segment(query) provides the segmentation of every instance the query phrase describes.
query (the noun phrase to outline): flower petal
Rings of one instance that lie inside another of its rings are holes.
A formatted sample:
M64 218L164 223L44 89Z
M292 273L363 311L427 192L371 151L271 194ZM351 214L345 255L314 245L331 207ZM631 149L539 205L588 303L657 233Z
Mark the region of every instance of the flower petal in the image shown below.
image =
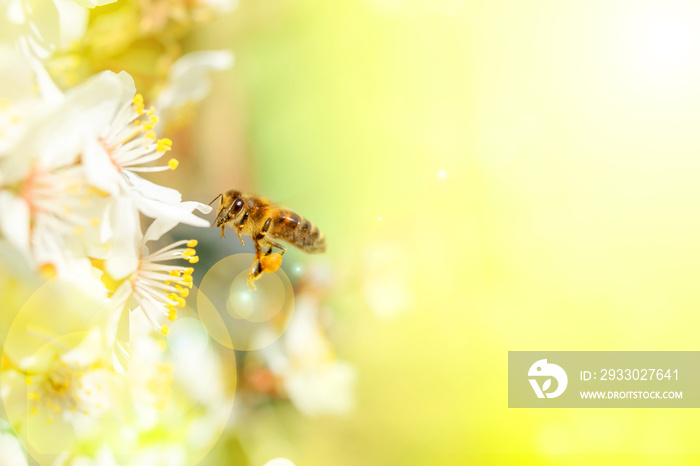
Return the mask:
M233 54L229 51L222 50L218 51L199 51L186 54L175 62L171 67L168 86L159 94L156 104L159 109L164 113L185 104L203 99L209 93L211 86L211 80L209 75L213 72L227 69L231 67L234 61Z
M135 200L139 198L146 198L160 201L166 204L176 204L180 202L182 198L180 193L174 189L161 186L146 180L135 174L125 170L122 172L135 197ZM148 215L154 217L158 215Z
M29 235L30 213L27 203L22 199L6 191L0 191L0 212L4 213L0 217L0 230L5 238L11 243L28 258L31 257L29 246Z
M91 138L86 141L82 158L86 176L90 184L114 196L119 194L122 177L113 164L108 153L103 146L95 139Z
M140 254L138 247L141 237L140 226L138 214L131 200L125 197L116 198L110 209L112 230L111 247L110 252L105 262L106 271L115 279L121 279L134 272L138 266Z
M142 242L144 244L149 241L155 241L159 239L166 233L176 226L179 222L188 223L197 226L205 227L209 226L209 222L193 215L191 216L197 219L197 223L186 222L182 217L178 218L174 216L161 216L155 219L151 224L144 235ZM211 207L194 201L188 201L178 204L178 208L186 215L196 209L204 214L211 212Z

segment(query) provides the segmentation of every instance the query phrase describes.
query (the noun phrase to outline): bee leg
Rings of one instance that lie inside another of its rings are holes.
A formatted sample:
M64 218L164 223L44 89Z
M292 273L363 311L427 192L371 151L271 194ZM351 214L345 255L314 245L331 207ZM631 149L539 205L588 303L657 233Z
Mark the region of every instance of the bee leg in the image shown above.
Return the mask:
M262 272L262 266L261 261L262 255L261 240L265 235L260 233L253 238L256 252L255 260L249 272L248 279L248 286L251 291L255 290L256 288L253 282L259 277Z
M272 252L272 246L281 250L280 255L284 255L285 251L286 253L287 248L280 244L268 238L266 238L266 240L271 247L269 251L265 254L268 255Z
M254 282L262 273L262 267L261 262L256 260L251 268L249 272L248 279L247 283L250 291L253 291L257 289Z
M225 238L225 226L224 224L221 228L221 237L224 238Z
M246 211L243 216L243 217L237 226L237 234L239 239L241 243L241 245L245 245L245 243L243 239L242 238L242 232L245 225L249 218L249 211Z

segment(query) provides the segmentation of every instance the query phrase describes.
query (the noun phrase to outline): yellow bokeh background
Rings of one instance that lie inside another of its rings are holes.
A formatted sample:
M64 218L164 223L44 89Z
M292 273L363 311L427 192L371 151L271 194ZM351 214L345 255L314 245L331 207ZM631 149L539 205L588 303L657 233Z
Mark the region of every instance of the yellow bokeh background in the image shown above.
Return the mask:
M178 171L178 189L204 202L221 190L238 187L281 201L318 223L328 237L328 254L340 278L331 303L337 314L333 331L339 356L356 364L360 374L356 410L348 418L288 419L273 411L260 413L258 424L248 426L260 452L275 452L302 465L411 464L624 464L696 464L700 446L696 438L697 412L691 409L507 409L507 351L512 350L696 350L700 325L700 214L700 136L700 4L687 1L553 1L367 0L326 2L318 0L242 0L235 13L198 29L189 42L193 48L230 48L236 55L235 68L215 78L216 97L202 106L191 141L201 160ZM253 453L251 461L265 461L263 453Z

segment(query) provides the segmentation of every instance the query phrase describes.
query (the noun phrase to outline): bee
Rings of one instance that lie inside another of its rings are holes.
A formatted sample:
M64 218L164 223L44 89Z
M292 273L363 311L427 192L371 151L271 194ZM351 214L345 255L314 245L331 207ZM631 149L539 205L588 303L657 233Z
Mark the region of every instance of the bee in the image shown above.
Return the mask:
M242 235L249 235L254 243L256 254L255 260L248 274L248 287L252 290L256 289L254 282L263 273L273 273L280 267L283 256L287 249L276 240L284 241L308 253L323 253L326 249L325 237L318 227L300 215L288 209L272 203L263 198L234 190L230 190L214 198L210 204L220 198L220 203L217 216L211 226L221 228L221 237L225 238L225 230L227 223L235 230L242 245L245 245ZM277 248L279 252L273 253Z

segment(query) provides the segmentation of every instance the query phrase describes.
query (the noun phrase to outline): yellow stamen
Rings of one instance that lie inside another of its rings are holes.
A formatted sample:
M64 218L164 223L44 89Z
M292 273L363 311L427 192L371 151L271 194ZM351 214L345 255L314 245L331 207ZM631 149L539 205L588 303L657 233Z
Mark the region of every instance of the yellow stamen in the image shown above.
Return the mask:
M169 327L167 326L163 326L160 330L161 334L167 336L169 331Z
M180 272L177 270L173 270L171 271L170 271L169 275L175 277L180 277Z
M198 256L194 256L190 258L189 259L189 263L193 264L198 262L199 260Z
M171 321L175 321L177 317L176 314L169 314L167 318Z
M144 134L144 137L155 140L157 136L156 135L155 131L148 131L148 132Z
M173 158L169 160L168 165L171 170L175 170L178 166L179 165L179 161L176 159Z
M148 122L144 122L143 125L144 130L152 130L158 122L159 120L160 119L156 116L150 116L150 117Z
M187 249L185 249L182 254L184 256L182 257L187 257L194 256L196 253L195 249L189 248Z
M187 244L188 247L193 248L197 246L198 242L196 239L191 239Z
M147 113L148 116L150 116L154 114L155 110L155 108L154 107L150 107L150 108Z
M171 150L172 146L172 141L167 138L157 139L157 151L167 151Z
M132 101L135 111L139 114L143 114L144 110L144 100L142 95L137 93L134 97Z

